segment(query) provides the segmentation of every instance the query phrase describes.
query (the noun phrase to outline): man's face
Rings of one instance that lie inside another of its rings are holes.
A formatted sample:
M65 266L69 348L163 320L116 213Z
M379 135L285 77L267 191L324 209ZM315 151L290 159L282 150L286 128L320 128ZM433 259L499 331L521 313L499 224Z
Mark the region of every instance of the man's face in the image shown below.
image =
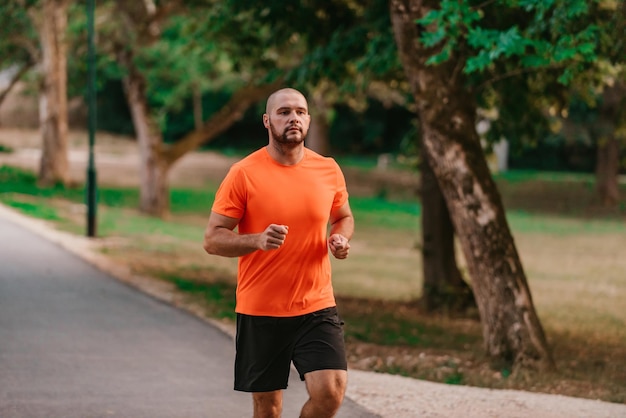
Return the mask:
M309 128L310 120L307 103L304 97L296 92L282 92L273 101L270 111L266 116L265 121L265 126L269 129L272 139L277 142L285 145L289 144L293 145L297 145L302 143L306 137Z

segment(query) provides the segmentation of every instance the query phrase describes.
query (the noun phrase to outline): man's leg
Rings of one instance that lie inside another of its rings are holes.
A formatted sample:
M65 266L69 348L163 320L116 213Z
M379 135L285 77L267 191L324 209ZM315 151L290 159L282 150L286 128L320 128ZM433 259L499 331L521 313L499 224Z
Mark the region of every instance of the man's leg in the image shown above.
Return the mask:
M344 370L318 370L305 374L306 387L309 395L309 399L302 408L300 418L331 418L335 416L343 400L347 384L347 372Z
M282 390L275 390L277 391L265 392L257 392L252 394L253 398L254 410L253 418L280 418L282 411Z

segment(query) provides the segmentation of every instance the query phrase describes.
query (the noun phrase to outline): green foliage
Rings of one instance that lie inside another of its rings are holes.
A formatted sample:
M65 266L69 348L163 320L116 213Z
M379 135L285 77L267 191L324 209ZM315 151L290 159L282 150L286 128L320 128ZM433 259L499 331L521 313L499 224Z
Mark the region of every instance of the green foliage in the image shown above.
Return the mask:
M497 114L488 117L492 127L485 138L492 143L506 137L516 150L536 146L537 142L554 134L547 109L558 112L567 106L572 90L588 97L595 97L599 88L610 79L614 66L624 62L624 36L623 13L618 2L575 0L500 0L485 2L470 0L445 0L417 22L422 30L420 41L432 51L427 63L435 65L452 60L465 72L468 87L476 94L477 103L481 108L497 110Z
M37 58L38 50L38 42L37 35L28 14L28 9L34 6L35 1L25 1L10 0L0 3L0 70L8 68L14 65L20 66L26 63L34 63Z
M466 60L464 69L466 73L482 72L492 68L496 62L505 61L524 69L536 69L551 66L560 69L559 82L566 84L571 82L576 73L597 59L600 46L598 42L600 28L593 20L593 10L586 0L552 1L515 1L505 0L483 3L479 6L474 6L470 0L456 1L447 0L440 3L440 9L433 10L417 22L428 29L422 33L421 42L430 47L440 45L439 52L434 53L427 62L431 64L438 64L451 58L454 50L456 57L460 51L467 51L467 56L460 58ZM496 13L507 15L517 14L522 16L517 25L505 19L492 20ZM462 48L463 44L469 46L469 50Z

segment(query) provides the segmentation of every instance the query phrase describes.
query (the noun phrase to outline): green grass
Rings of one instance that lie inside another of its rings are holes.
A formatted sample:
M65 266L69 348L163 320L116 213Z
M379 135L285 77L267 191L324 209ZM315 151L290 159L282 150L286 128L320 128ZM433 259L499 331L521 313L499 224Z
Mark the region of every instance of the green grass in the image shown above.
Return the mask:
M2 199L3 203L29 216L40 219L54 221L61 221L62 219L56 210L45 205L45 202L40 202L34 203L21 201L8 197Z
M356 168L365 171L370 171L376 169L378 165L378 155L371 155L369 156L340 156L335 158L341 167L345 167ZM401 162L397 161L397 159L392 157L389 163L389 167L393 169L404 170L411 169L411 167Z
M471 333L448 329L436 324L427 324L418 322L411 318L388 310L383 306L379 306L376 312L370 311L367 316L354 315L351 310L342 315L346 325L346 336L361 341L387 345L418 346L425 348L443 349L449 347L475 343L479 341L479 336Z
M595 179L593 174L587 173L559 172L540 171L532 170L510 170L494 175L495 181L506 181L512 183L527 182L531 181L558 182L558 183L571 182L590 184L595 183Z
M174 284L180 290L191 295L194 298L202 300L207 308L207 313L214 317L221 318L227 318L233 320L236 318L235 310L235 286L228 283L208 283L189 280L170 274L160 276L164 279Z
M539 214L522 211L507 211L507 219L512 230L522 233L532 233L553 234L561 236L587 234L600 234L617 233L621 232L626 233L626 224L620 220L604 219L587 219L569 216L565 217Z
M7 193L13 193L45 198L55 197L78 203L84 203L86 194L84 187L66 187L60 184L50 187L42 187L38 186L36 177L33 173L3 164L0 168L0 195ZM203 212L208 213L214 198L215 190L173 189L170 194L171 207L172 213L194 213ZM139 191L135 188L104 187L100 186L98 190L98 204L114 208L137 208L139 204Z

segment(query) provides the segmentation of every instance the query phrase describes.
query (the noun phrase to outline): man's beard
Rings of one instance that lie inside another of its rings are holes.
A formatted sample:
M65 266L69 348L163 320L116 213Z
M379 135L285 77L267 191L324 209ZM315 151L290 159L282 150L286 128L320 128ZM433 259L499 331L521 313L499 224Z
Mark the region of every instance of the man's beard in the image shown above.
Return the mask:
M275 141L283 145L298 145L304 141L306 137L301 129L300 130L301 136L299 137L288 138L287 134L290 128L288 128L281 134L276 131L270 120L269 124L272 137Z

